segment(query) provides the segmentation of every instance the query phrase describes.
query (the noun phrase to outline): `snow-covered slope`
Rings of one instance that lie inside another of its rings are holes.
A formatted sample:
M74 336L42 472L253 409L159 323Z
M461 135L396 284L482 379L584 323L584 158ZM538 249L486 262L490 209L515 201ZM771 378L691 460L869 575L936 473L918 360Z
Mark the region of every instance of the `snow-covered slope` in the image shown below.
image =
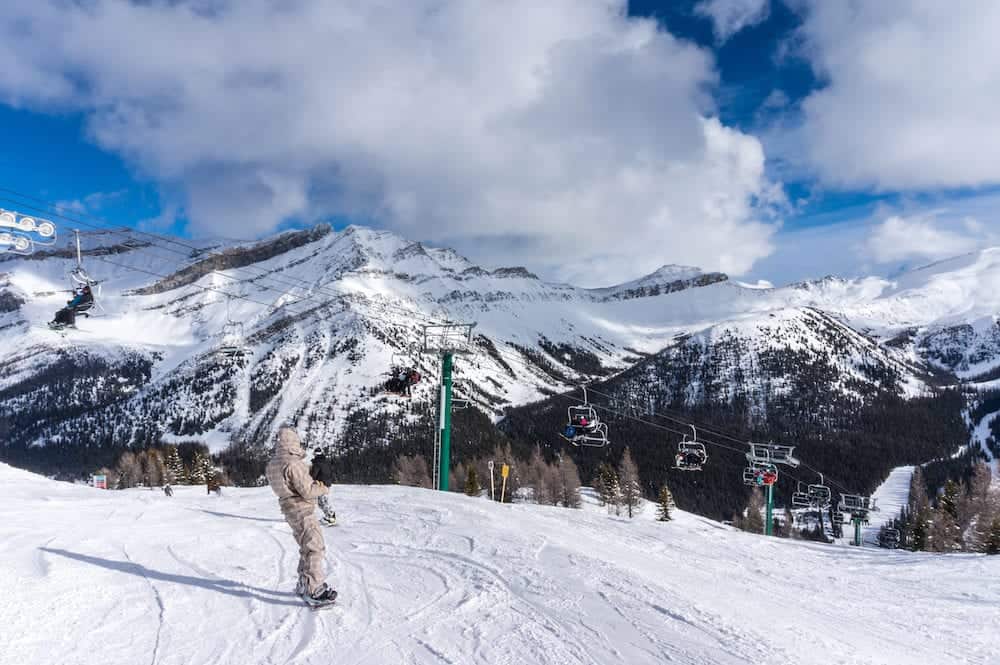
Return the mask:
M917 554L825 546L748 535L683 512L667 525L653 520L650 509L632 521L611 517L595 507L581 511L525 505L499 505L483 499L391 486L335 487L334 498L342 525L325 531L330 578L341 594L336 607L318 612L303 607L293 593L297 551L269 489L226 489L222 497L206 496L203 488L179 488L172 499L149 489L110 492L57 483L0 465L0 616L2 665L71 665L96 662L180 664L354 663L683 664L906 664L996 663L1000 658L994 627L1000 596L1000 557Z
M877 488L872 497L878 509L878 513L871 513L870 523L863 528L863 539L866 544L877 545L880 528L891 521L898 518L902 509L908 505L911 481L915 467L911 466L896 467L881 485ZM852 536L851 532L845 534L848 538Z

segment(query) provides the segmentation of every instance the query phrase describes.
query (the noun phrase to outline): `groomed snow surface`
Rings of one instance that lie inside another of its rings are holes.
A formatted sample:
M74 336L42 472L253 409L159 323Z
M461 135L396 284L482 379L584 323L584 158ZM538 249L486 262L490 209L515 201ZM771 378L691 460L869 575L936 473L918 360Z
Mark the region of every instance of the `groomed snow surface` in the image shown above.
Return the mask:
M309 610L293 595L297 550L269 489L226 489L223 497L206 496L203 488L180 487L171 500L157 490L105 491L55 482L0 464L0 664L40 665L106 662L127 664L386 663L617 663L926 664L999 662L1000 557L918 554L826 546L748 535L683 512L670 524L655 523L651 505L634 521L611 517L593 505L581 511L525 505L499 505L480 499L393 486L335 487L335 501L341 526L325 530L331 579L341 594L336 608Z

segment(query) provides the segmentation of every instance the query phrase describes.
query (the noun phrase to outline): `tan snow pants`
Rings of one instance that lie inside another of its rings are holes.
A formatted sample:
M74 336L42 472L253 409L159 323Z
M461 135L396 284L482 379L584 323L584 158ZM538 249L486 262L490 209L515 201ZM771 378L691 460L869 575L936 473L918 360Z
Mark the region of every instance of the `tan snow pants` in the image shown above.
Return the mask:
M325 544L321 529L315 516L315 503L296 498L288 498L280 501L280 507L298 545L300 557L298 567L298 579L305 587L311 595L325 580Z

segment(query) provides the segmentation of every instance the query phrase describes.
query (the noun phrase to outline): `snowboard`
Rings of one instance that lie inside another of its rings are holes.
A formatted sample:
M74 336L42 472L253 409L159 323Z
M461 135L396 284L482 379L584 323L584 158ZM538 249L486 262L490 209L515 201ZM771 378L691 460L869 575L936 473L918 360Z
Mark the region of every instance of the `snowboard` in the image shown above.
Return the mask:
M335 591L333 599L321 602L314 601L310 596L304 594L300 596L303 600L307 607L315 611L326 609L332 607L336 604L337 594Z

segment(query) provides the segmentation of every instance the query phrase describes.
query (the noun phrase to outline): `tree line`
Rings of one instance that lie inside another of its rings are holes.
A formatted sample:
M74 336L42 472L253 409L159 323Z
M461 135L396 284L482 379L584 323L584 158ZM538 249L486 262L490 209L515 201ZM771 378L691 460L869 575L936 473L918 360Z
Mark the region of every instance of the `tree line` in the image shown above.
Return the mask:
M126 489L138 487L161 487L167 485L205 485L211 490L231 483L225 471L217 468L207 448L199 443L190 442L160 447L151 447L135 451L123 450L114 466L99 468L96 473L106 475L108 489Z
M1000 555L1000 491L993 487L991 469L984 463L978 462L966 480L947 479L940 491L929 492L924 473L920 467L916 468L911 479L909 501L900 514L888 527L900 530L901 546L914 551L947 552L975 552Z

